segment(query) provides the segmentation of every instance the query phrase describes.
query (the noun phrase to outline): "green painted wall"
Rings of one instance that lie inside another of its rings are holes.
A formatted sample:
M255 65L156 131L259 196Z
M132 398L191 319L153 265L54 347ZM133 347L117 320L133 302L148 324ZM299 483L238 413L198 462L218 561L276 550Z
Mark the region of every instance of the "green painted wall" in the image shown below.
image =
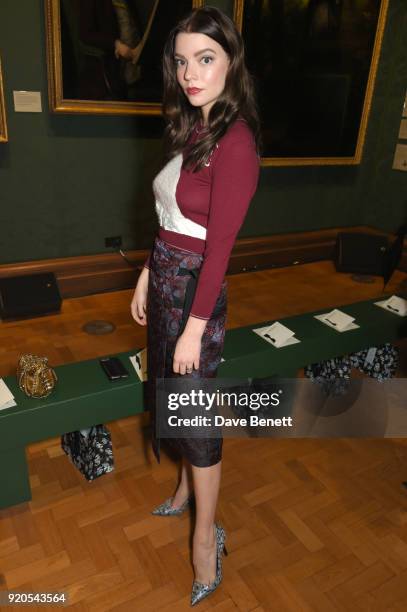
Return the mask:
M43 0L0 0L0 54L2 58L9 134L9 143L0 146L0 263L104 253L104 236L123 235L124 249L149 248L155 229L151 183L159 164L163 123L160 117L128 117L52 115L48 112L44 14ZM240 236L248 236L362 224L367 224L390 231L398 226L406 213L407 175L391 169L407 81L407 1L391 0L368 131L363 162L359 167L262 168L259 187ZM38 90L42 92L43 114L14 113L12 90ZM230 0L212 3L228 9L233 5Z

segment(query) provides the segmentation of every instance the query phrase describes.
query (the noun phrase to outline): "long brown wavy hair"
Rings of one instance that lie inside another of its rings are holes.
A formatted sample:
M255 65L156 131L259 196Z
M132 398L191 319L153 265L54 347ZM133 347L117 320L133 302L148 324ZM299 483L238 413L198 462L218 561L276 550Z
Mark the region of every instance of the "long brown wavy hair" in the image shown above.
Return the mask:
M192 167L195 172L203 167L216 143L226 132L229 127L239 116L246 120L253 133L258 153L260 156L261 144L260 123L253 79L245 64L244 42L233 21L219 9L209 6L193 10L172 29L164 46L163 61L163 114L167 125L164 132L164 156L166 162L184 149L192 130L201 116L200 108L190 104L177 80L174 54L176 37L180 32L205 34L220 44L230 59L223 92L210 109L205 134L198 142L188 148L182 167Z

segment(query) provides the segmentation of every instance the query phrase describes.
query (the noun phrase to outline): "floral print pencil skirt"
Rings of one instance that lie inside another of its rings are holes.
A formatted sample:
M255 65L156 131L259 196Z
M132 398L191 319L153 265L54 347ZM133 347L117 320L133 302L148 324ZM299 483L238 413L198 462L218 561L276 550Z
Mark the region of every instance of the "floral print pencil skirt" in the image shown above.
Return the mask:
M151 417L152 435L152 447L158 462L160 461L160 440L156 434L156 378L172 378L181 376L185 378L212 378L216 376L224 345L226 313L226 281L223 282L211 319L207 323L201 342L200 366L190 374L181 375L173 372L173 358L176 344L185 320L185 305L187 300L192 301L191 290L194 271L199 270L203 259L201 255L185 251L171 245L156 237L150 261L147 307L147 357L148 377L146 398ZM166 438L164 442L193 465L200 467L207 467L220 462L222 454L222 438Z

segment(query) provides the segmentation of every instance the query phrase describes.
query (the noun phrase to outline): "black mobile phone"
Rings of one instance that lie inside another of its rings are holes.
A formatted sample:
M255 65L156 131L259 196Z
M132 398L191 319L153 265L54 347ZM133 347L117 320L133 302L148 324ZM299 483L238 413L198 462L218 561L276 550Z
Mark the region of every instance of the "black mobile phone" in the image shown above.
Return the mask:
M99 361L108 378L112 381L119 380L123 378L126 378L130 375L118 357L107 357L105 358L101 358Z

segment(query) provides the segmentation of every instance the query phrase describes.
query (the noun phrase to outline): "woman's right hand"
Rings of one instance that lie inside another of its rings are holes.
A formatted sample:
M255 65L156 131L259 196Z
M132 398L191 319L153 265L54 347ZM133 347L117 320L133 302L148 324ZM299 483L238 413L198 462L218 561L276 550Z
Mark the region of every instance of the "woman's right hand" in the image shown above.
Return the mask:
M131 313L135 321L139 324L144 326L147 325L147 313L146 315L147 307L148 281L149 277L149 268L144 267L140 274L132 300L131 305Z

